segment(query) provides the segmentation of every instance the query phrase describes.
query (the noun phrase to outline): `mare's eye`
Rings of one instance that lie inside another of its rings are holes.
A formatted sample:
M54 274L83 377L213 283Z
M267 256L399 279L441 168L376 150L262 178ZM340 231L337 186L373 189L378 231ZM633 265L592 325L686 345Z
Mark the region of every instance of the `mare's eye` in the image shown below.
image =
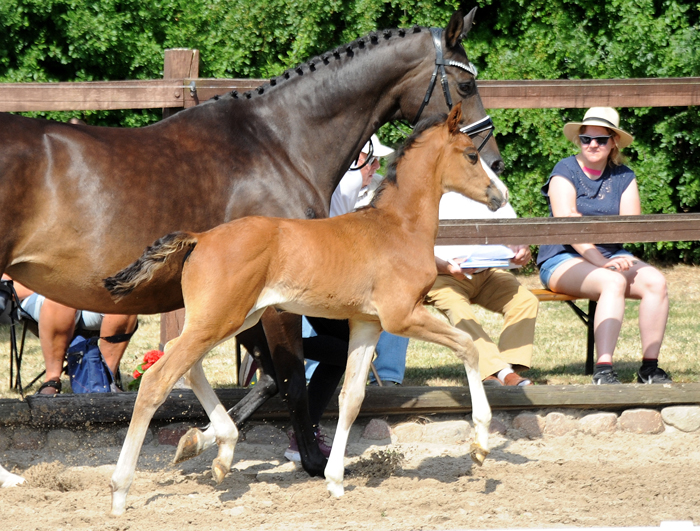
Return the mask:
M473 96L476 92L476 83L474 79L464 82L458 84L458 89L459 93L463 96Z

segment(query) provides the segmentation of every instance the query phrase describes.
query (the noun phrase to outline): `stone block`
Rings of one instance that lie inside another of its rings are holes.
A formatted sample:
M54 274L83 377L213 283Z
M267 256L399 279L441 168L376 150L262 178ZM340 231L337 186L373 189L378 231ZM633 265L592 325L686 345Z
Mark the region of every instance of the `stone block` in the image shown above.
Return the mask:
M163 427L158 430L157 437L158 443L161 445L177 446L180 439L189 429L192 425L185 423L174 423Z
M397 443L405 443L418 442L422 441L424 432L424 426L420 424L412 422L407 422L394 426L392 429L392 442Z
M579 429L583 432L588 434L597 435L603 433L612 433L617 430L618 418L615 413L594 413L585 416L579 420Z
M471 439L471 426L466 420L451 420L425 424L423 432L423 442L451 444L457 444L462 443Z
M578 424L577 420L566 414L559 412L549 412L545 418L545 423L544 434L550 436L562 436L574 432L578 430Z
M685 432L693 432L700 429L700 406L670 406L662 409L661 412L662 420L667 424Z
M621 430L634 433L643 434L655 434L663 432L665 430L661 415L658 411L647 409L631 409L623 412L618 419L618 423Z
M540 415L528 412L518 414L514 419L512 427L531 439L537 438L542 436L546 423L545 419Z
M12 434L10 430L6 428L0 428L0 452L7 450L12 444Z
M46 440L46 448L51 450L62 451L73 451L78 449L81 443L80 438L76 432L68 429L55 429L48 432Z
M362 432L362 438L369 440L383 440L391 438L391 428L387 421L375 418L370 420L370 421Z
M254 426L245 432L245 442L249 444L271 445L280 446L287 446L289 443L289 439L284 431L274 426L264 424Z
M33 428L20 427L13 430L12 438L13 448L20 450L37 450L43 448L46 440L46 434L41 430Z

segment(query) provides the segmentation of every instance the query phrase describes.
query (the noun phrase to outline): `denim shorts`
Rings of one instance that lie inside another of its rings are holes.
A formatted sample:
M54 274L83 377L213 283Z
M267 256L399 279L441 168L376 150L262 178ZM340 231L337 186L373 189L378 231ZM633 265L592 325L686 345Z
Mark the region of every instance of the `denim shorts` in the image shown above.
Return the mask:
M545 288L549 289L549 282L554 271L565 262L577 258L583 258L577 253L568 253L564 252L556 255L548 259L539 266L540 271L539 273L541 282ZM631 253L623 249L617 252L610 257L611 258L622 256L633 256Z

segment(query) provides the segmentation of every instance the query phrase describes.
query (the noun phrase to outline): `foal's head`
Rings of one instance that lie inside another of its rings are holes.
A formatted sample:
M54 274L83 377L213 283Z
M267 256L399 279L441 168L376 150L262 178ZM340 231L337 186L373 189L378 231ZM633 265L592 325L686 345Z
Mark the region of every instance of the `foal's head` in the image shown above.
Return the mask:
M428 119L418 124L413 134L397 152L395 159L396 164L410 150L420 147L419 153L438 153L434 170L434 177L439 180L443 193L454 191L485 204L494 212L508 201L508 192L506 187L489 167L482 162L479 152L469 135L460 130L460 123L462 116L461 101L452 110L446 118L437 116ZM396 180L396 166L392 164L386 181Z

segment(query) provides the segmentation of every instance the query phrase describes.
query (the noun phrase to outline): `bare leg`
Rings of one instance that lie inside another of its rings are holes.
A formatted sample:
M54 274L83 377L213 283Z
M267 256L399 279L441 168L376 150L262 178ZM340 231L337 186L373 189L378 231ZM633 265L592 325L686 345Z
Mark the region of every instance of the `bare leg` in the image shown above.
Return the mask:
M63 365L66 351L69 345L75 329L76 310L45 298L40 312L39 329L40 342L45 363L46 373L44 380L46 382L60 379L63 369ZM41 394L55 394L53 388L45 388Z
M100 332L100 336L105 337L129 333L133 331L136 325L137 315L112 315L108 314L103 317ZM128 345L128 341L117 343L111 343L100 339L100 350L106 363L114 375L116 375L122 357Z
M549 283L552 290L558 292L591 299L598 301L594 324L596 349L598 362L611 363L613 355L619 336L624 315L627 280L623 275L617 272L597 267L583 259L574 259L566 262L554 271Z
M331 495L338 497L344 494L343 480L344 476L344 459L349 431L359 412L365 393L366 383L373 354L381 332L381 327L378 322L351 321L349 351L345 380L339 398L340 414L330 456L325 471L325 476L328 490Z

